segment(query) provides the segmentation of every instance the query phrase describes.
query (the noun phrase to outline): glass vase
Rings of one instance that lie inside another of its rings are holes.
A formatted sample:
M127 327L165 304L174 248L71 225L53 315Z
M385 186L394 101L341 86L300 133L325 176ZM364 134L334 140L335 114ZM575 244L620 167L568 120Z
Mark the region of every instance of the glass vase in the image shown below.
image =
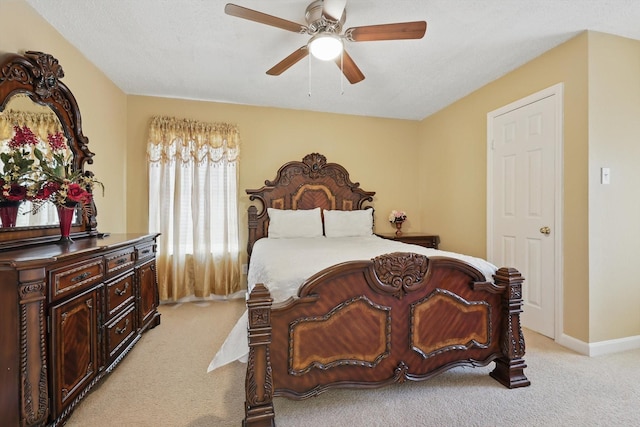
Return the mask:
M77 205L77 203L69 204L57 205L57 211L58 213L60 230L61 234L60 243L71 243L73 242L70 236L71 225L73 220Z
M401 236L402 234L401 227L402 229L402 221L397 221L395 222L396 230L395 235L397 236Z
M2 228L6 228L15 227L19 208L22 201L2 201L0 204L0 219L2 224Z

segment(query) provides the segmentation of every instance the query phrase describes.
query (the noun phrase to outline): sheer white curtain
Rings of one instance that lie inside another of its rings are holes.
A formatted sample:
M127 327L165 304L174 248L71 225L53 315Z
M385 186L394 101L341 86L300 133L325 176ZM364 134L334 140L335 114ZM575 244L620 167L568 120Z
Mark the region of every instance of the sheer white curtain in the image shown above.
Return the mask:
M147 151L149 163L149 232L160 232L157 262L160 300L174 300L186 297L208 297L212 295L227 295L240 290L241 282L238 235L237 192L239 144L239 133L236 126L222 123L205 123L168 117L154 117L151 121Z

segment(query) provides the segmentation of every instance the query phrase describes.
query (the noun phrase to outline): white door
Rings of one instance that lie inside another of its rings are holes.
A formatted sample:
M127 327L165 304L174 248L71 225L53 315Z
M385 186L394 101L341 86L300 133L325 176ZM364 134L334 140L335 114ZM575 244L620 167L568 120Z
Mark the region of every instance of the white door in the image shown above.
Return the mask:
M488 184L488 259L499 267L505 266L518 268L525 279L523 290L523 312L521 317L523 326L555 339L557 307L557 276L556 253L561 221L557 217L559 164L557 157L561 155L561 115L558 110L562 105L557 98L563 95L560 88L560 92L547 90L488 114L489 157Z

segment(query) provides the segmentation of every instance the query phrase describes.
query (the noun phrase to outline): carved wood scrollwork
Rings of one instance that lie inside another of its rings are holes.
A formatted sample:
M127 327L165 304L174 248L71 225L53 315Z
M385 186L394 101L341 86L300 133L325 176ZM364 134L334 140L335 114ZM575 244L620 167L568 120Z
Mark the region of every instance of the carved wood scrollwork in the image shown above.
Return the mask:
M251 314L250 323L251 327L261 327L270 325L270 310L267 308L253 308L250 313Z
M326 164L326 157L318 153L312 153L307 155L303 159L303 163L307 165L310 171L309 174L312 178L317 178L319 174L322 169Z
M394 376L393 378L395 382L400 383L404 383L408 377L409 372L409 368L407 364L403 361L402 360L394 370Z
M270 363L270 350L267 345L264 349L264 357L266 362L264 372L264 377L257 378L256 373L256 364L261 362L257 362L256 358L257 358L255 348L251 348L249 353L247 374L246 381L246 393L247 405L252 407L271 403L273 396L273 390L272 369ZM258 387L260 383L263 387Z
M502 295L502 307L503 305L501 348L503 356L497 359L495 368L490 375L508 388L524 387L531 384L523 372L527 365L523 358L525 351L525 341L520 322L520 314L522 310L522 284L524 279L516 269L503 267L498 270L494 276L496 286L506 288Z
M497 284L502 284L506 285L506 292L503 293L503 305L504 309L503 323L504 321L503 329L505 334L502 340L502 352L511 359L522 358L525 353L525 345L524 336L522 332L519 315L522 311L522 284L524 279L518 271L512 268L500 268L494 277Z
M3 67L0 71L0 84L4 81L14 81L20 84L26 85L27 84L32 84L31 75L27 71L24 65L17 63L13 63Z
M274 412L273 405L273 377L270 352L271 336L271 305L273 301L267 288L262 284L257 284L251 292L247 301L249 321L248 333L249 351L245 384L245 419L243 427L273 425Z
M373 272L379 283L374 283L378 289L384 293L390 294L400 299L407 293L420 289L424 284L428 269L429 261L426 256L414 253L398 253L387 254L379 256L373 259Z
M48 405L48 381L45 332L43 333L46 327L44 305L46 286L44 282L25 283L19 288L21 325L20 336L21 357L20 362L21 377L23 378L21 392L23 405L22 410L28 425L34 425L46 418ZM34 332L27 329L28 318L37 317L38 330ZM33 354L28 353L29 342L33 340L34 335L38 337L38 346L31 349L38 351ZM40 369L33 369L39 365Z
M289 185L294 177L303 174L303 167L291 167L282 172L280 176L280 183L284 185ZM268 185L274 185L274 182L268 181L264 181Z
M51 55L38 52L33 52L26 52L26 56L32 58L39 68L34 68L34 74L36 78L35 87L35 92L43 98L51 97L58 88L58 79L64 78L64 72L57 59Z

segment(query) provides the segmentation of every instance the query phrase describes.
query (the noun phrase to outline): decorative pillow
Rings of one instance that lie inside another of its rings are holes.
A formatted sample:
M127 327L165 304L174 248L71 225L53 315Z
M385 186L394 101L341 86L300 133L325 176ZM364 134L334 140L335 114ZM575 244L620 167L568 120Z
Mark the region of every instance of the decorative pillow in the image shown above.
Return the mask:
M323 210L324 220L324 229L326 237L350 237L369 236L373 234L373 209L367 209L363 210L350 211L330 210Z
M268 238L298 238L321 237L323 236L321 209L317 208L309 210L284 210L268 208L269 223L268 230Z

